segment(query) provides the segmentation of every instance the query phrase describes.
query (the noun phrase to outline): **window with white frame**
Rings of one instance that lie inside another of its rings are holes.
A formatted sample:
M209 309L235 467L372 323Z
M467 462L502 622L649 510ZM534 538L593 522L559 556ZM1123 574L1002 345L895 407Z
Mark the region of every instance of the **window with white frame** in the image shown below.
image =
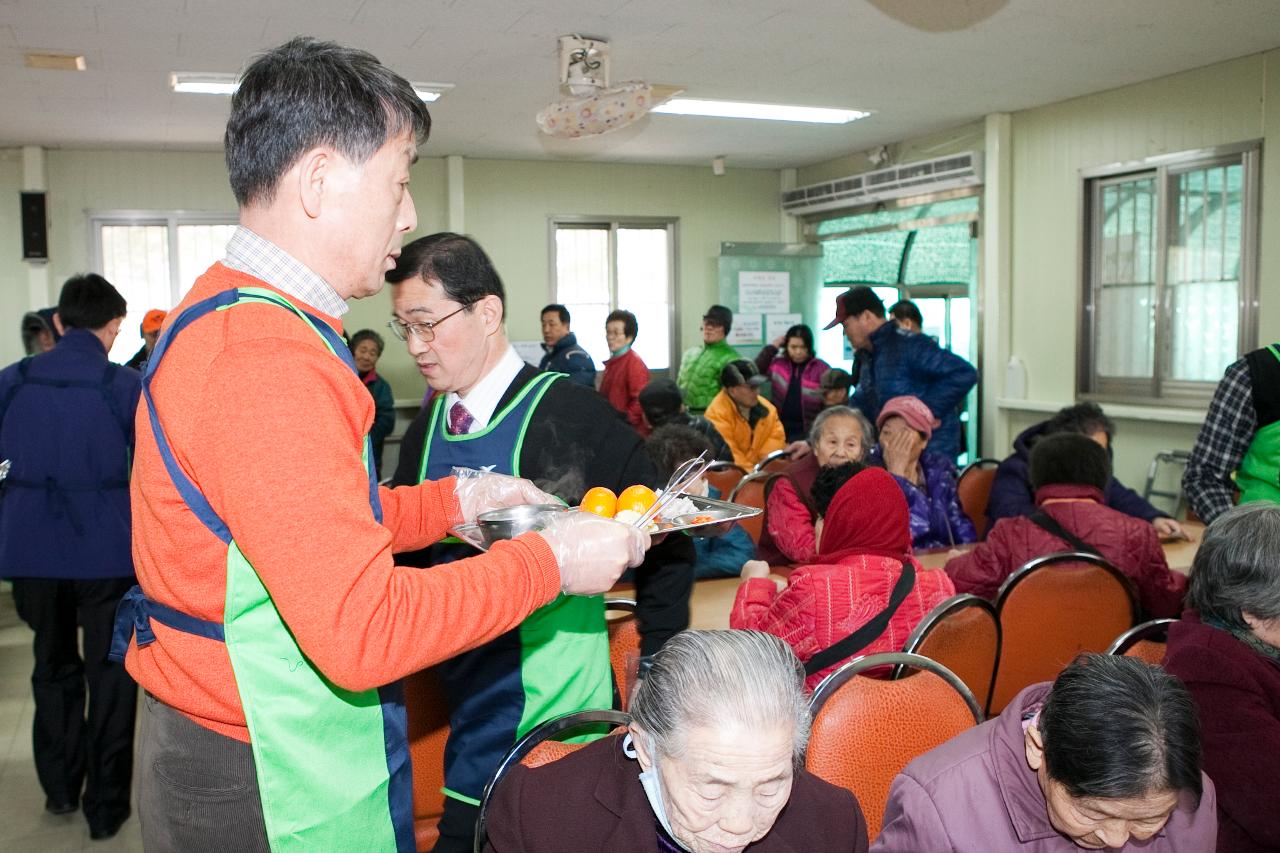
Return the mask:
M1084 320L1082 324L1080 391L1103 398L1197 404L1206 401L1226 367L1254 346L1255 328L1259 147L1251 144L1159 158L1118 173L1085 175Z
M599 370L609 355L605 337L605 319L613 309L629 310L637 316L638 334L634 347L650 369L666 369L672 364L676 219L606 219L554 218L551 223L552 302L564 304L571 313L571 328L581 346L591 354Z
M141 318L151 309L169 310L186 294L200 274L225 255L225 246L236 226L237 214L195 213L168 211L112 211L91 213L90 220L96 269L121 292L128 304L128 313L109 356L114 361L124 363L143 345L140 332Z

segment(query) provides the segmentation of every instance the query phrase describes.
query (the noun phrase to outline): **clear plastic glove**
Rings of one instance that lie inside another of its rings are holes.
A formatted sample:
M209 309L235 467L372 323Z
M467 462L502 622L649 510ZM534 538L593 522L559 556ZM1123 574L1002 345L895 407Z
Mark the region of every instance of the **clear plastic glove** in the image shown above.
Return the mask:
M464 523L474 522L479 514L494 509L510 506L533 504L564 504L560 500L536 487L530 481L512 476L455 467L452 472L457 478L454 494L457 499Z
M562 593L585 595L601 594L611 588L625 569L640 565L650 544L650 536L638 528L588 513L571 511L552 515L545 529L536 534L543 537L555 555L560 571Z

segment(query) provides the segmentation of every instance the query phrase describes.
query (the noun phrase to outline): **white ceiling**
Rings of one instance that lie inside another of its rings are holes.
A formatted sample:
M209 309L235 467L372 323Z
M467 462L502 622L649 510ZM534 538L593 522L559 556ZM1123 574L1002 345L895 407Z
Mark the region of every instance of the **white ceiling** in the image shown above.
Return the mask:
M103 0L0 0L0 146L219 149L228 99L170 92L170 70L236 72L252 55L298 34L316 35L370 50L410 80L456 83L456 88L431 107L435 125L423 155L699 164L724 154L730 166L773 168L803 165L973 120L989 112L1017 110L1128 84L1280 46L1280 4L1275 0L583 0ZM611 41L613 78L685 85L688 96L868 109L874 116L842 127L655 115L614 134L587 140L553 140L538 134L532 117L556 95L555 37L575 31ZM83 52L88 72L33 71L22 66L28 51Z

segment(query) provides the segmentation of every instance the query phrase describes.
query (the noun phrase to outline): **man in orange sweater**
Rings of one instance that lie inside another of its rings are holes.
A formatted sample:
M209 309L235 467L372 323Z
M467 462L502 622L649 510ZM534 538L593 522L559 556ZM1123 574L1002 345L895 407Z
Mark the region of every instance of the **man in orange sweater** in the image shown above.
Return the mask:
M258 58L243 75L225 134L226 158L242 219L223 260L207 271L168 317L145 378L131 493L134 504L133 549L139 584L122 605L115 648L147 693L141 729L139 806L144 846L158 851L413 850L411 779L399 678L501 635L560 593L593 594L607 590L626 566L640 563L648 538L627 526L573 512L550 529L498 544L488 554L427 571L394 567L391 552L420 548L489 507L549 500L527 481L495 475L444 479L393 490L377 487L370 464L368 434L375 412L340 336L345 300L375 294L417 219L407 185L417 146L427 135L430 117L408 83L366 53L300 37Z

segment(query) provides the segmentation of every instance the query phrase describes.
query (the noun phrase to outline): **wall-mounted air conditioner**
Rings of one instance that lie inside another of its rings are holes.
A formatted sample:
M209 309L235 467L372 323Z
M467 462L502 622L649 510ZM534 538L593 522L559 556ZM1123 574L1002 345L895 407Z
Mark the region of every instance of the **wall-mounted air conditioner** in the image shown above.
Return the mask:
M781 195L782 210L796 216L962 187L980 185L982 181L982 153L966 152L881 169L785 191Z

